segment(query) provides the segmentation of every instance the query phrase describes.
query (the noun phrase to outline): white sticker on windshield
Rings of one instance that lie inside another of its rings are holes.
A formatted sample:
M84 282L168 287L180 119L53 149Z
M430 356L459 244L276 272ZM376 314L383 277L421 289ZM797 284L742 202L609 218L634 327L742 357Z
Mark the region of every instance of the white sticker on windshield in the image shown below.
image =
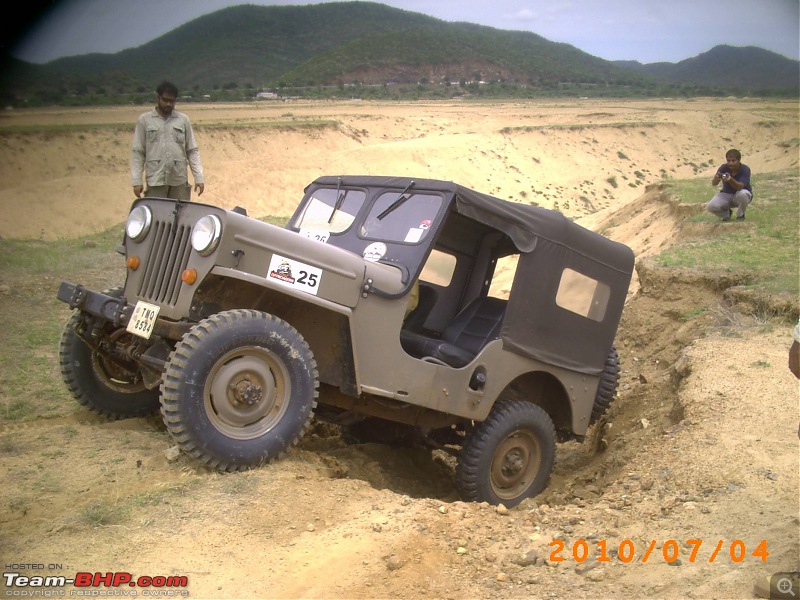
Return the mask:
M414 243L419 242L423 235L426 229L418 228L410 228L404 240L405 242L410 243Z
M363 258L368 261L372 262L376 262L382 258L386 254L387 248L385 244L381 242L374 242L365 249L363 253Z
M330 232L328 231L317 229L300 229L299 234L304 237L325 243L327 242L330 236Z

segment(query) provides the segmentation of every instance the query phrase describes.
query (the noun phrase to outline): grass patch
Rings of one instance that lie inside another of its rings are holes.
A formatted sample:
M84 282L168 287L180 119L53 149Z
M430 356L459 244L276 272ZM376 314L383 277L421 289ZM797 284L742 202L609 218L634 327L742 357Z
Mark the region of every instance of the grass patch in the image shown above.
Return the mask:
M800 204L797 200L800 189L800 179L794 170L760 175L753 180L754 199L747 211L747 220L743 222L720 223L718 218L705 211L692 219L698 222L719 223L718 229L711 234L673 247L655 258L663 266L681 267L712 271L746 271L752 274L753 282L750 287L760 288L770 293L787 293L797 297L800 292L798 277L798 253L800 249ZM707 178L673 181L669 194L684 203L693 204L709 201L715 192Z
M675 180L676 179L667 179L669 185L668 194L685 204L690 204L707 203L714 196L716 192L715 188L710 184L712 176L700 178Z
M339 121L324 119L306 119L302 120L270 121L250 121L211 123L193 123L193 129L198 130L255 128L256 129L299 130L337 129L340 125ZM0 127L0 136L20 134L52 134L75 133L105 131L120 131L129 132L133 129L131 123L67 124L53 124L19 125Z
M695 319L699 317L707 312L707 308L702 307L683 315L679 317L679 320L684 321L689 321Z
M100 527L116 525L121 523L126 519L126 515L120 507L98 502L85 507L80 512L78 517L79 523L91 527Z
M249 128L256 129L270 129L284 131L338 129L341 124L335 120L313 119L315 120L302 120L250 122L245 121L239 122L209 123L193 124L194 129L200 131L207 129L245 129Z
M122 225L101 233L77 239L52 241L0 239L0 331L4 331L0 350L0 422L22 422L44 417L62 416L74 412L78 405L70 397L61 379L58 361L58 346L61 333L70 312L68 306L55 299L61 280L72 280L103 289L121 284L124 277L122 258L113 250L122 239Z
M278 216L270 215L257 218L264 222L283 228L285 228L289 221L290 216Z
M49 275L56 276L114 265L120 268L120 275L124 276L122 269L123 260L113 249L122 242L125 226L121 223L101 233L84 236L80 238L62 239L56 241L0 239L0 280L8 282L8 278L17 275Z
M499 132L506 135L514 133L521 133L539 131L558 131L562 130L569 131L581 131L599 129L618 129L623 130L632 128L635 129L653 128L665 124L656 122L613 122L615 123L595 124L544 125L530 126L506 126Z
M123 131L128 132L132 131L132 125L129 123L111 123L79 124L76 123L72 124L39 124L6 126L0 127L0 135L26 134L37 133L74 133L104 131Z

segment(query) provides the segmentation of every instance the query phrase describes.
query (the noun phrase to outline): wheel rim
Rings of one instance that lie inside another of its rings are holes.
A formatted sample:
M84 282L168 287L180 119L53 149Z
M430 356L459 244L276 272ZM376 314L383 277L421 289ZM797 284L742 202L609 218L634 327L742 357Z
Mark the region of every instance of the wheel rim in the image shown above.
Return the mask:
M283 362L267 349L259 347L243 347L227 353L215 364L208 377L204 393L204 403L207 415L213 426L227 436L242 440L257 438L270 430L279 422L286 412L291 394L291 385L288 372Z
M541 466L542 454L538 438L530 433L519 429L507 436L498 447L493 456L491 467L491 483L493 491L498 498L505 500L516 499L530 487Z
M138 372L138 365L134 362L108 356L93 349L91 353L92 368L98 379L107 387L115 391L123 393L138 393L146 388ZM108 336L112 347L125 347L129 345L132 336L123 329L119 329Z

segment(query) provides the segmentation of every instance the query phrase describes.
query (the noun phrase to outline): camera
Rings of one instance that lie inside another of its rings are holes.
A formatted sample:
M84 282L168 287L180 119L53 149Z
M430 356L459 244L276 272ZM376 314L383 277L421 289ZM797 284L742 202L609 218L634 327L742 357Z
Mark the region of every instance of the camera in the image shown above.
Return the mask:
M730 177L731 176L727 173L722 173L721 175L720 173L720 178L724 181L729 179Z

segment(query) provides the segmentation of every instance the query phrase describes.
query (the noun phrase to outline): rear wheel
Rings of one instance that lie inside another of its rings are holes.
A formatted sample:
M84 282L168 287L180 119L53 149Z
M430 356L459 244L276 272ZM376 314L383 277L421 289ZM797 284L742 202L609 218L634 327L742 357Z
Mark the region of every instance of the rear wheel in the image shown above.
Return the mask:
M604 369L601 375L593 406L590 424L594 423L604 415L610 407L614 399L617 389L620 376L620 366L619 357L616 349L612 346L607 357Z
M96 347L92 347L80 337L76 330L81 324L82 319L80 311L76 311L66 324L60 341L59 358L62 377L73 397L82 405L94 412L111 419L139 417L155 414L159 406L158 390L146 389L138 364L126 355L125 348L131 344L133 336L123 328L115 328L110 324L106 325ZM122 296L122 289L116 288L105 292L110 296L118 298Z
M233 310L216 314L198 323L177 345L168 362L162 385L162 414L168 430L183 450L211 467L224 471L232 471L259 465L278 457L298 441L310 422L316 402L318 384L316 364L310 349L301 335L285 321L271 315L251 310Z
M515 506L526 498L537 495L545 488L553 467L555 455L555 431L552 421L545 411L538 406L520 399L508 398L496 401L486 420L479 423L468 433L459 456L456 471L456 487L463 500Z

